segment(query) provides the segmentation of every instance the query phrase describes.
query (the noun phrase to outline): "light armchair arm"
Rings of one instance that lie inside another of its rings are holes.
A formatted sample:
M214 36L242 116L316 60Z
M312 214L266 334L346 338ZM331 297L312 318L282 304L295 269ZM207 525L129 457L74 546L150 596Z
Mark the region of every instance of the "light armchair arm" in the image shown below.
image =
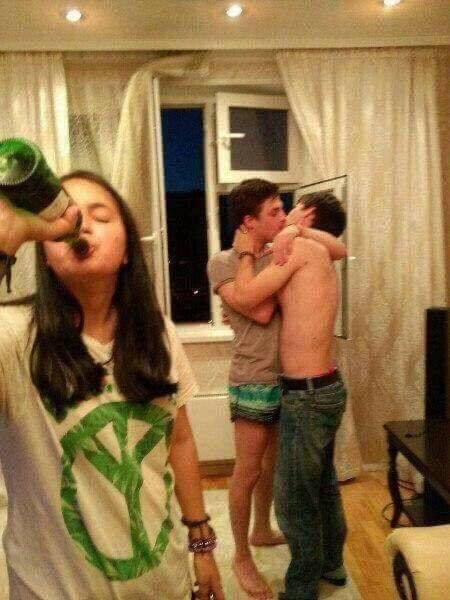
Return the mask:
M386 550L392 561L393 573L394 578L400 598L417 598L417 600L441 600L447 597L450 589L450 524L427 527L414 527L397 529L386 538ZM413 589L416 595L413 595Z

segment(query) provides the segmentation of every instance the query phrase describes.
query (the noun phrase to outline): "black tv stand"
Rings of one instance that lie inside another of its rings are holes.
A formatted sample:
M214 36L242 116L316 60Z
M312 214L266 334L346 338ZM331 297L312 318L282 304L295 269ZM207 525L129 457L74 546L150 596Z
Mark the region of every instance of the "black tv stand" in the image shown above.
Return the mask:
M389 461L388 483L394 506L394 511L391 521L391 526L396 527L402 511L408 516L413 525L434 525L446 523L450 523L450 419L428 419L409 421L394 421L386 423L384 427L387 433ZM407 458L425 478L424 494L412 500L403 500L399 489L396 459L399 452Z

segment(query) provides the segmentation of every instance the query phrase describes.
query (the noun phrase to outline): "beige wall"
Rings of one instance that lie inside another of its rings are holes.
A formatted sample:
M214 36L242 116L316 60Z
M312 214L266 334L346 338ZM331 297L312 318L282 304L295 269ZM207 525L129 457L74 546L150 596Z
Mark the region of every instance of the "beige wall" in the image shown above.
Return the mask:
M444 219L446 256L447 292L447 303L450 302L450 47L446 57L443 53L438 62L439 74L438 101L438 113L440 132L441 151L442 161L443 187Z

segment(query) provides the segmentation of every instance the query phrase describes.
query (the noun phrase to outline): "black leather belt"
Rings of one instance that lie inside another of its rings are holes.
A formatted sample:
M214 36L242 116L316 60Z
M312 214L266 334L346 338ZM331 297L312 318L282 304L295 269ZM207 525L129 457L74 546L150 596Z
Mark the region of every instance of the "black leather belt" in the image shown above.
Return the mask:
M332 384L340 380L339 372L337 369L328 374L316 377L298 379L282 376L280 378L280 385L283 390L309 390L318 389Z

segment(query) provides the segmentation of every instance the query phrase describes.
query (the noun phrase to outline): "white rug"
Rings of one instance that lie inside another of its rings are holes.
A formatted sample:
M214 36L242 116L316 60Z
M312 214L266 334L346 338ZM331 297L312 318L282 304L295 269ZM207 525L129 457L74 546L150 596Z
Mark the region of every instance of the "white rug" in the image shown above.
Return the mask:
M231 559L234 549L228 513L228 490L210 490L205 492L205 499L207 510L211 517L211 523L216 532L218 540L218 546L215 553L222 578L226 600L247 600L248 595L241 590L230 567ZM284 589L284 575L290 560L288 547L284 545L268 548L254 548L255 561L260 571L269 583L276 599L278 593ZM361 600L361 597L350 577L348 577L347 585L343 587L336 587L321 581L319 596L320 600ZM274 527L276 528L276 522L273 516Z

